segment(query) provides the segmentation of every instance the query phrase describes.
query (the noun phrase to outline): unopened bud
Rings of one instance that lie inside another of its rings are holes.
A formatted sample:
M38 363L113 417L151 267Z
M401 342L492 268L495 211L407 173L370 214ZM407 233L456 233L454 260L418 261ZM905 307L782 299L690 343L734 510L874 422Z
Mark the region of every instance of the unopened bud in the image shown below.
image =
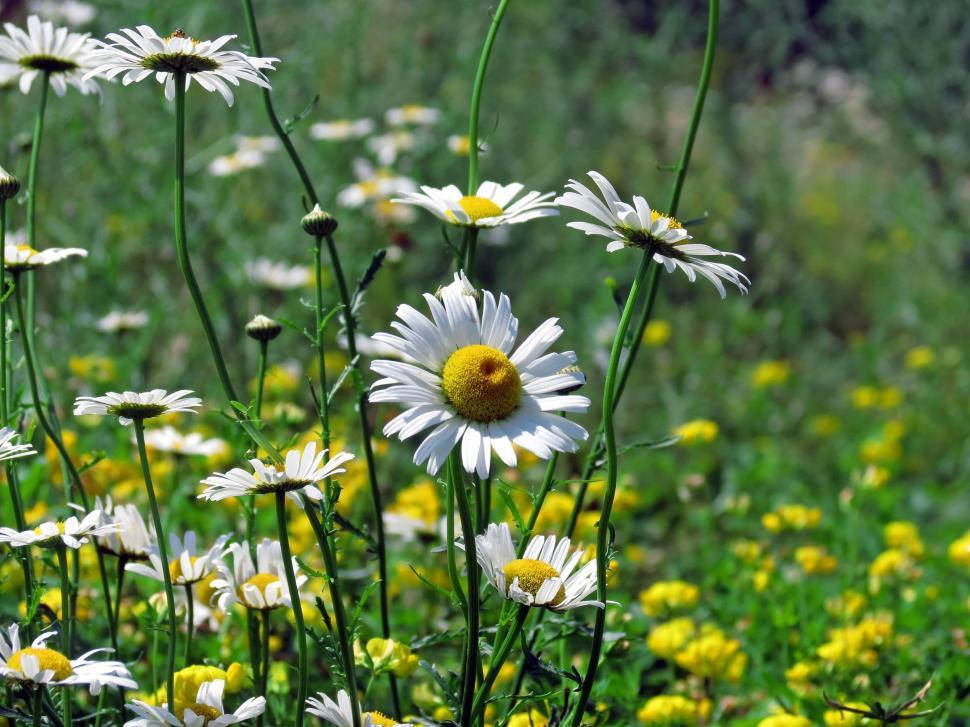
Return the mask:
M301 223L303 230L311 235L318 236L326 236L331 234L338 228L338 222L332 215L322 210L319 204L316 204L310 212L302 218Z
M257 314L246 326L245 329L248 336L258 341L269 341L274 339L279 336L282 330L282 325L275 320L261 314Z
M19 181L16 177L0 167L0 201L5 201L14 197L18 194L21 185Z

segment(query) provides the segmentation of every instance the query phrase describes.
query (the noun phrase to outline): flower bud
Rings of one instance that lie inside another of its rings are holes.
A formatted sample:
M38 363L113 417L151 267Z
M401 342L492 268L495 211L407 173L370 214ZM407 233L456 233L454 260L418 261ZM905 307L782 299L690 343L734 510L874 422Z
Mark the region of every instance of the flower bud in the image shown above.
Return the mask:
M5 201L14 197L18 194L21 185L19 181L16 177L0 167L0 201Z
M274 339L279 336L282 330L282 325L275 320L261 314L257 314L245 327L247 335L258 341L269 341Z
M310 212L302 218L301 223L303 230L311 235L318 236L326 236L331 234L337 229L338 223L334 217L321 209L320 205L316 204Z

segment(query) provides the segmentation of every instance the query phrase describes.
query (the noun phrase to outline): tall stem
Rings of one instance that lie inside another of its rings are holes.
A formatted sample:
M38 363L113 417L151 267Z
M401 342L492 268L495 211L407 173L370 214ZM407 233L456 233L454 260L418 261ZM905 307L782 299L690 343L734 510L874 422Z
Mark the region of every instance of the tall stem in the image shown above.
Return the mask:
M187 635L184 650L184 663L187 668L191 663L191 651L194 627L194 595L192 589L192 584L186 583L184 586L187 602L186 611L186 619Z
M142 419L135 419L133 423L143 476L157 538L158 549L166 597L169 632L167 651L167 688L166 697L168 711L173 712L175 706L174 673L177 631L175 600L168 557L166 541L150 471L144 439L144 427Z
M315 332L314 339L317 352L318 371L320 391L319 410L318 414L321 422L323 449L329 451L330 447L331 433L329 419L328 391L323 330L324 311L323 300L322 267L322 236L316 234L314 246L315 304Z
M479 647L479 571L476 548L476 535L466 490L462 467L457 454L453 452L448 458L449 478L452 482L462 527L466 559L466 575L467 579L468 609L466 617L466 651L465 662L462 678L461 718L460 725L471 725L472 709L478 671Z
M36 249L36 192L38 163L48 97L50 72L46 70L42 75L39 103L34 126L28 174L27 221L27 234L28 244ZM27 277L28 297L28 319L32 328L34 321L34 276L32 272Z
M60 542L56 548L58 564L60 572L61 582L61 635L62 653L67 659L71 659L71 621L73 616L70 609L71 599L71 585L66 553L66 546ZM70 687L63 687L61 695L63 719L65 725L72 725L71 710Z
M478 186L478 137L480 101L486 72L495 39L508 5L509 0L501 0L496 10L483 46L473 86L469 116L469 169L467 195L474 195Z
M286 494L282 491L275 492L277 522L285 575L296 627L298 654L298 671L299 675L297 708L293 723L295 727L301 727L304 719L308 680L308 665L307 640L302 605L293 567L287 529L285 507Z
M259 341L260 348L258 374L257 395L255 413L257 419L261 419L261 414L266 375L269 341L265 340Z
M472 718L473 722L479 718L484 709L492 687L500 671L506 660L508 653L521 631L526 618L529 612L529 606L519 605L513 625L492 655L487 673L484 680L475 697L472 712Z
M267 692L269 662L270 614L269 610L262 610L259 612L261 624L261 664L259 672L259 695L266 698Z

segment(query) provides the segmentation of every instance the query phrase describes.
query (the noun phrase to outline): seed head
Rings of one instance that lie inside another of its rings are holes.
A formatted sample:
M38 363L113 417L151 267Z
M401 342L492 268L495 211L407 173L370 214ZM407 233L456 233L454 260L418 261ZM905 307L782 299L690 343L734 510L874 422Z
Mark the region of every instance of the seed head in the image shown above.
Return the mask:
M322 210L319 204L316 204L310 212L302 218L301 223L303 230L310 235L319 236L326 236L331 234L337 229L338 223L336 219L330 214Z

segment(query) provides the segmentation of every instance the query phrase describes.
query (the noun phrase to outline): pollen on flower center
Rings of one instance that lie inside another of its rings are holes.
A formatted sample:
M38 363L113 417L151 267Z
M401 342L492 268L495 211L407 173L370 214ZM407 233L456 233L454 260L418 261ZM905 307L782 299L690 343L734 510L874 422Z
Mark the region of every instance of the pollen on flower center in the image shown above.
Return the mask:
M58 534L63 535L65 532L65 524L62 522L58 522L56 523ZM43 535L45 534L41 527L34 528L34 533L38 535Z
M49 648L29 647L12 654L7 661L7 668L22 672L22 656L27 655L37 657L40 670L50 670L54 673L53 678L58 681L63 680L74 674L69 659L59 652Z
M506 578L506 582L510 585L517 577L519 588L535 597L543 583L548 579L559 577L559 572L546 562L535 559L524 558L512 560L505 565L503 569ZM557 605L565 599L565 588L561 583L559 591L549 605Z
M503 212L502 208L492 200L478 196L464 196L458 201L461 207L470 218L472 222L476 222L481 219L495 217L501 215Z
M80 67L77 63L69 59L43 54L38 54L20 57L17 62L20 66L50 73L64 73L76 70Z
M376 711L373 711L364 713L364 717L370 717L370 723L376 727L393 727L397 724L395 721L381 713Z
M237 594L244 603L250 603L245 595L245 590L246 586L255 586L265 599L266 595L266 590L269 585L279 582L279 578L276 574L268 573L258 573L240 584L237 590Z
M185 710L190 709L198 716L203 718L202 726L209 725L211 720L215 720L222 716L222 713L214 707L193 702L177 702L175 706L176 715L180 721L184 722Z
M522 389L519 375L515 366L504 353L492 347L476 344L463 347L454 352L445 363L442 374L444 392L448 400L461 416L479 422L487 422L503 419L513 412L519 403Z
M185 579L187 574L183 573L181 562L181 558L177 558L169 563L169 571L170 577L173 582L177 582L181 579ZM197 560L197 557L190 557L190 562L194 569L194 565ZM182 584L189 581L182 580Z
M617 226L615 230L626 239L628 245L642 248L646 248L651 245L659 249L661 253L669 257L680 258L684 256L677 249L676 245L655 236L649 230L622 226ZM674 217L655 210L651 210L651 224L661 220L668 220L668 230L683 229L682 223Z

